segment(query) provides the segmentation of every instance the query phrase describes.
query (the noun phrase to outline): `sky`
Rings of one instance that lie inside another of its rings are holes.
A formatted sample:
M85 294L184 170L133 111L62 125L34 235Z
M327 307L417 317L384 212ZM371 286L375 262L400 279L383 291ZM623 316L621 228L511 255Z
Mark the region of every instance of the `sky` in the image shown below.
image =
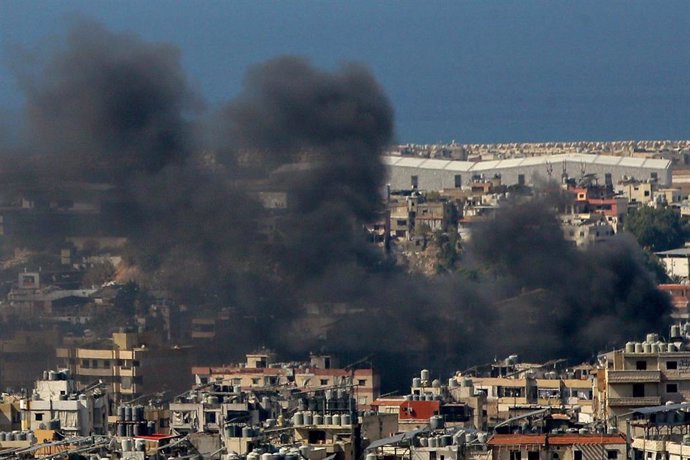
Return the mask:
M6 121L21 111L22 99L12 68L17 57L40 53L57 45L72 19L79 16L98 20L114 31L135 33L150 41L172 43L180 48L184 67L211 110L239 93L247 67L285 53L305 56L318 66L332 69L345 62L358 61L368 65L392 101L396 114L396 135L398 142L502 142L638 139L690 139L690 2L669 0L651 1L387 1L358 0L340 1L210 1L2 0L0 4L0 120Z

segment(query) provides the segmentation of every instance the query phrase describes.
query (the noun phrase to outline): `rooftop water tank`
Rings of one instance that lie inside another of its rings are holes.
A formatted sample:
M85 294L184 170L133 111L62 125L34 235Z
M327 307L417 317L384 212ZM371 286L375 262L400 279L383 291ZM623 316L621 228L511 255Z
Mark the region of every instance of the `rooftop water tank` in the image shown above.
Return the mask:
M681 329L680 325L672 325L671 328L671 338L680 338L681 336Z
M307 426L313 425L313 414L310 412L304 412L303 415L304 425L308 425Z

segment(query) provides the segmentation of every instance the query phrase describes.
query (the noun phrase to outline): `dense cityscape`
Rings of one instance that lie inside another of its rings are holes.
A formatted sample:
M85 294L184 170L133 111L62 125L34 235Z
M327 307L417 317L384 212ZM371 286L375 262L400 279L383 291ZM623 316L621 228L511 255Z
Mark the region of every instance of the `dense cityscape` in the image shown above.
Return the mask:
M690 456L690 141L681 139L593 140L498 143L400 143L391 99L366 63L355 62L328 69L296 54L265 59L247 68L240 92L209 108L186 70L180 48L81 17L71 21L64 37L37 53L20 53L11 65L24 106L8 128L0 128L0 459L157 460L183 458L222 460L688 460Z

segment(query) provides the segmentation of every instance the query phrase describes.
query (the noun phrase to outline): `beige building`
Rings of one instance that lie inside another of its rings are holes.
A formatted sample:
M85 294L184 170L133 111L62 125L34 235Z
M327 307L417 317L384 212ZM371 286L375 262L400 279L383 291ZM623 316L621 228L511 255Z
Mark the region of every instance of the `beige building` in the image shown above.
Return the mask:
M602 355L602 368L597 372L596 409L598 417L603 420L612 420L629 413L636 408L662 405L669 401L680 402L690 399L690 352L676 344L659 342L658 334L648 334L645 342L628 342L624 348Z
M243 389L266 389L274 387L287 386L309 390L353 386L356 401L359 406L369 405L378 397L380 390L380 378L377 372L371 368L359 369L348 369L338 368L338 361L330 355L312 355L308 364L300 366L295 363L276 363L274 354L267 352L246 354L245 363L220 367L192 367L192 373L196 379L196 384L203 384L211 382L219 382L224 385L239 386Z
M621 434L494 434L487 443L491 451L492 460L626 460L626 437Z
M56 351L59 365L69 370L80 386L88 385L99 379L108 385L115 403L130 400L149 392L171 391L182 392L192 384L192 378L187 378L190 360L190 347L148 347L137 333L120 332L112 334L112 341L97 348L78 347L60 348Z

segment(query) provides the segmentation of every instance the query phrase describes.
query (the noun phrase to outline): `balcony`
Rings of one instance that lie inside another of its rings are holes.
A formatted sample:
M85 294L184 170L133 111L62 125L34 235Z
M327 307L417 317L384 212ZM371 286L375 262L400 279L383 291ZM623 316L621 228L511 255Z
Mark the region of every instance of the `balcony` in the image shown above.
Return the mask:
M661 380L661 372L658 370L608 370L608 384L617 383L659 383Z
M637 407L658 406L662 404L662 400L660 396L649 396L647 397L632 397L610 398L608 400L608 405L611 407Z

